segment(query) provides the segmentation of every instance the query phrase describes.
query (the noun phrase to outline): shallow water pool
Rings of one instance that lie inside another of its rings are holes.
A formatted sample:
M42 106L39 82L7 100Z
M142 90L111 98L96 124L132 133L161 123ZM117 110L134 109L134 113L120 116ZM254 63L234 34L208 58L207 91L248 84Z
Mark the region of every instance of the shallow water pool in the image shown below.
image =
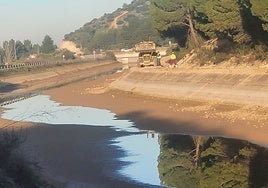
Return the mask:
M56 125L81 125L111 127L119 132L128 132L127 136L118 137L111 140L113 146L117 147L124 151L126 155L122 158L114 159L121 161L126 165L121 166L119 171L115 173L126 179L147 185L178 187L217 187L221 186L226 187L263 187L268 186L268 181L266 177L268 176L268 149L242 140L229 139L218 137L205 137L193 135L167 134L156 133L153 131L140 130L136 128L134 123L128 120L117 120L115 114L108 110L77 106L65 106L51 100L49 96L45 95L40 95L6 106L1 118L18 121L42 123Z

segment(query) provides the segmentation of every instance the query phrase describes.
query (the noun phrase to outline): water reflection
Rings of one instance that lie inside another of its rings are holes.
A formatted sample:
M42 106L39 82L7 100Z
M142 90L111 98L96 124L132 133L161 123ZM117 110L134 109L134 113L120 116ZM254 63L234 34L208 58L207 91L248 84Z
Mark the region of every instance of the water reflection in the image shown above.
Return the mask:
M120 137L112 140L112 143L127 152L127 157L119 159L133 165L123 167L118 173L124 176L128 179L132 179L138 182L147 184L160 185L160 181L157 166L157 158L160 152L157 137L154 132L147 133L138 129L133 127L133 123L127 120L119 120L115 118L115 114L107 110L87 107L75 106L64 106L54 101L50 100L50 97L45 95L40 95L5 106L6 108L0 117L16 121L43 123L55 125L67 125L74 124L72 125L105 126L113 127L115 130L120 131L128 132L131 136ZM149 139L149 133L151 139Z
M158 158L159 163L158 166L161 184L173 187L268 187L268 153L267 149L250 143L246 141L222 138L178 135L160 135L159 138L160 150L160 154Z
M153 132L147 132L141 131L133 127L133 123L127 120L115 120L115 114L107 110L76 106L63 106L49 99L49 96L41 95L6 106L8 108L2 113L2 118L20 121L38 122L52 124L76 124L102 126L110 126L119 131L125 131L130 132L128 136L119 137L113 140L114 145L123 149L126 153L126 157L118 159L130 164L121 168L119 173L133 180L147 184L154 185L176 187L254 187L268 187L268 153L267 149L250 143L246 141L222 138L185 135L166 135Z
M140 131L136 128L135 128L133 123L127 120L117 120L114 113L110 112L109 110L78 106L64 106L56 102L51 100L49 96L45 95L39 95L34 97L5 106L6 109L1 116L4 119L8 119L16 121L32 122L41 123L63 125L69 124L82 125L107 126L115 127L114 128L119 131L121 130L131 132L135 132Z
M144 183L154 185L161 185L157 165L158 167L158 157L160 153L160 148L158 142L158 134L152 133L141 133L143 134L138 134L121 137L115 139L116 145L122 148L126 151L126 157L119 159L122 161L130 163L122 168L119 173L127 177L129 177L133 180Z

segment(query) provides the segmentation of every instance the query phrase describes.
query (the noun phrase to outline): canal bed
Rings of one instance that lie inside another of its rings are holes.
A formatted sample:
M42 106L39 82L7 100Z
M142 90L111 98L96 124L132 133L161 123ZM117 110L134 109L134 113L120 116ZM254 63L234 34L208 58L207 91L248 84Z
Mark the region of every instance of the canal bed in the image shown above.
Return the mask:
M101 169L95 171L101 176L106 176L110 180L106 183L112 182L116 179L121 182L128 184L144 187L156 186L179 187L197 187L211 185L216 186L220 185L229 186L248 187L254 185L267 186L268 165L267 161L268 157L267 149L246 141L215 137L203 137L196 135L192 135L166 134L156 133L152 130L140 130L136 128L134 123L128 120L122 120L116 119L116 114L104 109L100 109L78 106L65 106L51 100L49 96L45 95L40 95L5 106L5 110L2 114L2 118L16 121L33 122L45 126L50 127L49 131L41 128L30 132L36 135L28 135L29 138L38 142L29 144L25 146L34 160L42 160L41 163L47 168L45 172L47 176L55 181L60 181L71 187L81 186L90 188L92 180L85 175L91 165ZM113 132L112 137L110 133L106 139L99 139L98 135L104 133L104 130ZM71 138L73 134L79 134L79 142L75 142L74 139L68 139L68 134ZM49 139L54 132L58 132L52 140L46 140L46 142L39 142L40 139ZM110 149L113 155L106 155L113 159L108 159L103 156ZM64 155L69 155L69 159L64 164L63 159ZM70 126L75 126L78 128L69 130ZM47 148L45 154L40 148ZM53 151L57 155L52 155ZM97 150L93 150L94 146ZM97 181L104 181L100 179Z

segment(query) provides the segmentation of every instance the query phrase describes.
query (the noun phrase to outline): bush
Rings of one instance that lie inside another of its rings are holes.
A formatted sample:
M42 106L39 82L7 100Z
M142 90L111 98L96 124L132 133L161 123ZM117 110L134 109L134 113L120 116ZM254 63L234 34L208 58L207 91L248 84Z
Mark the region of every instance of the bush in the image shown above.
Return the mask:
M68 60L75 59L75 57L74 53L66 49L64 49L62 50L56 51L53 55L54 60L63 60L61 59Z
M107 51L106 54L106 59L111 60L116 60L116 58L113 52Z
M14 188L18 187L23 188L52 187L45 183L38 174L36 165L34 165L26 161L24 157L16 151L20 145L24 140L14 131L9 132L3 132L0 136L0 187L10 188Z
M62 53L62 55L63 59L68 60L75 59L75 57L74 53L68 50L64 50Z
M254 48L254 53L257 59L263 60L268 59L268 47L263 45L256 45Z

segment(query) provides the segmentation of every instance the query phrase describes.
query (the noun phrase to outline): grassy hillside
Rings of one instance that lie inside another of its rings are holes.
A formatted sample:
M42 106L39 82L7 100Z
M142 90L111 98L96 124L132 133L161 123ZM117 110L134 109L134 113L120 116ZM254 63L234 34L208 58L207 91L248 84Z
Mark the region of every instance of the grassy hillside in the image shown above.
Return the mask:
M101 17L93 20L87 23L82 27L73 32L65 35L65 40L73 41L77 46L85 51L91 51L95 49L112 49L131 48L137 43L143 40L147 40L149 36L160 45L163 41L157 32L153 29L151 17L149 11L149 1L145 0L134 0L131 4L127 5L125 4L122 8L118 8L115 12L109 14L105 14Z

